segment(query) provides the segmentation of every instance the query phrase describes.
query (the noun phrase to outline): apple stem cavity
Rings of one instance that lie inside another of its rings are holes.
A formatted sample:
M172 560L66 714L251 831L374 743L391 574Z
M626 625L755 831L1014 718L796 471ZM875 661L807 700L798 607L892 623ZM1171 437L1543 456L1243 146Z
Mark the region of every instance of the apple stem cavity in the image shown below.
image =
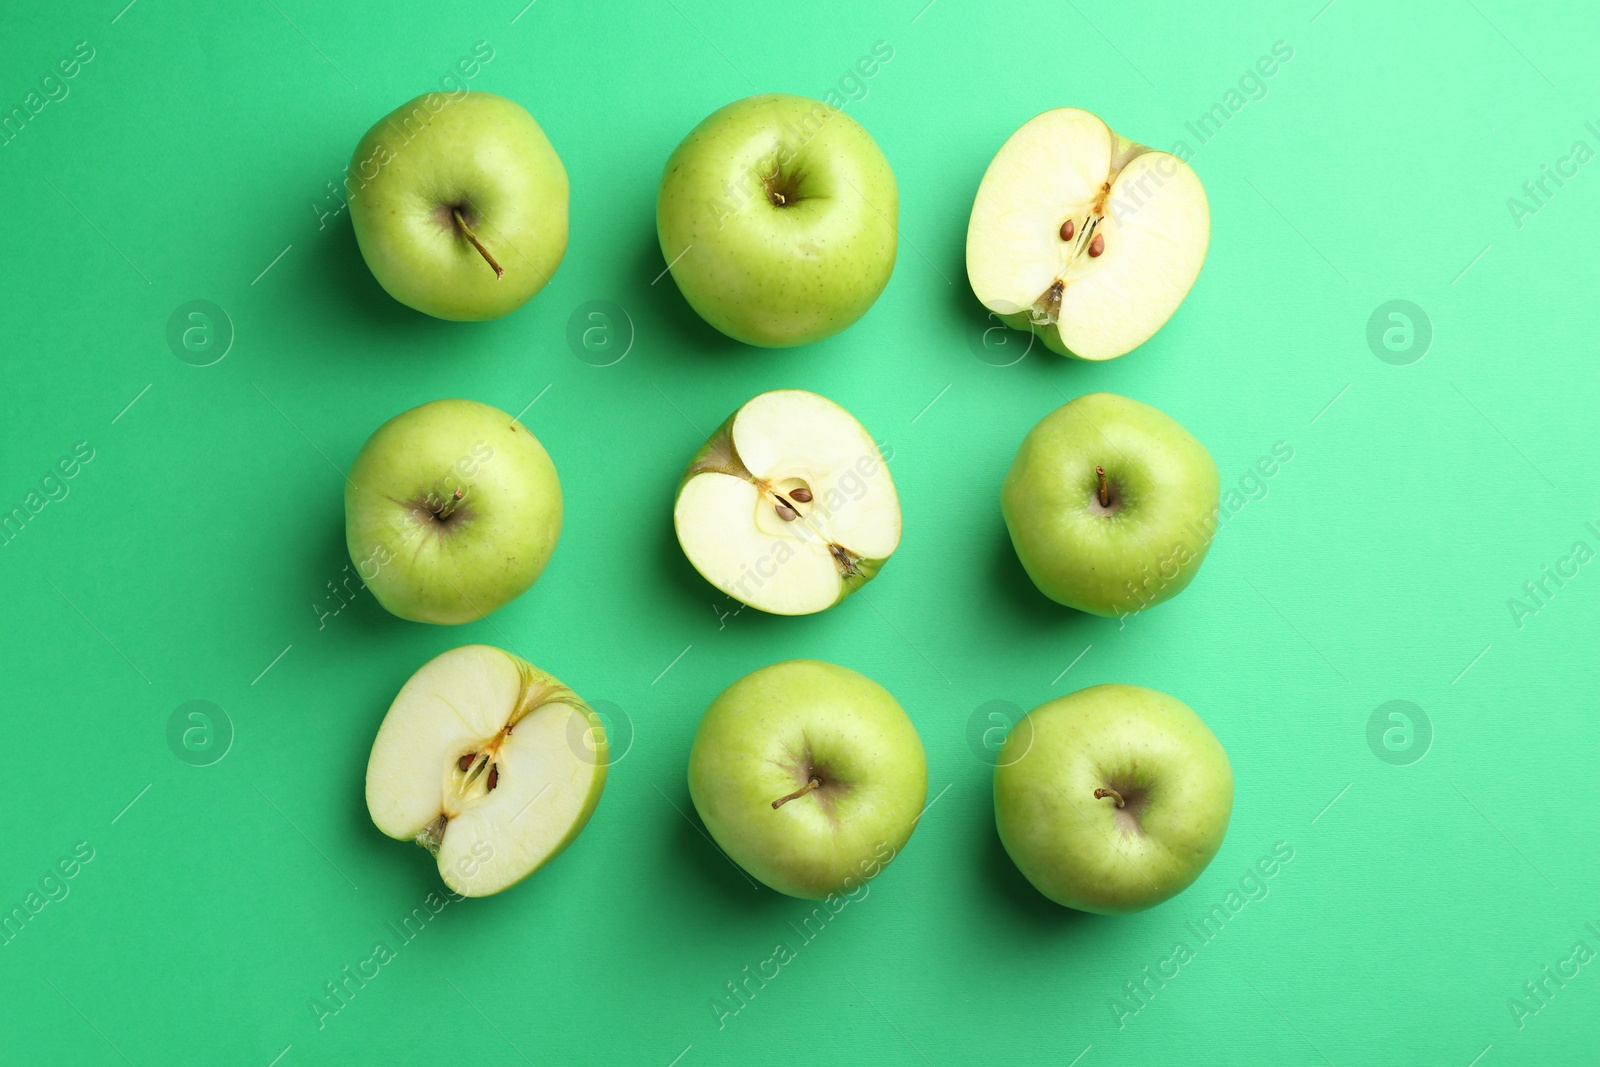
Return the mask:
M441 521L447 520L464 497L464 490L458 488L439 510L435 512L435 517Z
M786 803L804 796L821 786L822 782L819 777L811 776L805 785L791 793L772 802L771 807L776 810Z
M1102 508L1108 508L1110 504L1110 497L1106 474L1102 466L1097 465L1095 469L1098 479L1098 496L1099 502Z
M475 235L464 219L459 207L453 207L451 211L454 222L462 233L494 271L497 280L502 279L505 273L503 269Z
M795 174L784 175L782 165L775 165L773 172L761 181L769 203L777 207L786 207L798 202L801 198L798 194L799 177Z
M1108 788L1097 788L1094 792L1093 796L1097 799L1102 799L1108 797L1114 799L1116 807L1120 809L1125 807L1126 803L1122 795L1114 789Z

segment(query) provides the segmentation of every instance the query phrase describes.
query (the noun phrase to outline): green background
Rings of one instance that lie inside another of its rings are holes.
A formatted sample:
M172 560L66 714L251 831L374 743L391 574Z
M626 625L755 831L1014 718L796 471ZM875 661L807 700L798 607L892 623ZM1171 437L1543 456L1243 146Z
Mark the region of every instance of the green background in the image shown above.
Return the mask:
M95 855L0 953L0 1061L66 1064L634 1063L1481 1064L1595 1062L1600 966L1590 962L1518 1021L1507 1002L1585 943L1600 950L1595 694L1600 565L1585 565L1519 624L1507 602L1597 534L1594 320L1600 163L1589 162L1516 218L1506 201L1595 135L1600 24L1577 5L1357 0L1238 5L910 2L373 4L108 2L8 6L0 33L0 114L18 106L81 40L95 56L0 154L5 223L3 511L20 506L79 441L94 456L0 553L6 615L0 912L17 907L80 841ZM846 107L884 148L901 186L901 245L894 277L870 314L839 337L792 351L747 350L706 328L661 273L653 210L661 167L675 143L716 106L760 90L826 95L882 40L895 53ZM307 1003L439 886L428 858L375 832L361 798L368 745L393 693L431 655L474 640L511 647L612 711L614 741L632 735L589 830L558 862L503 896L448 906L321 1027ZM1140 350L1104 366L989 352L964 272L965 223L982 170L1008 134L1039 110L1089 107L1120 132L1163 148L1187 139L1211 200L1213 240L1201 279L1171 323ZM810 906L751 886L702 836L683 778L693 728L715 693L758 665L804 655L861 669L894 692L922 732L934 802L904 855L807 945L791 930ZM1078 916L1034 894L997 845L982 735L991 718L1103 680L1137 682L1175 694L1201 712L1232 755L1238 796L1226 843L1201 880L1174 901L1132 918ZM390 301L366 271L329 184L373 120L439 81L482 40L495 56L470 83L526 104L562 154L572 182L571 246L553 283L517 314L485 325L435 322ZM554 562L532 592L483 622L450 630L399 622L362 593L335 615L327 584L343 578L342 473L375 426L402 409L448 395L519 411L559 465L568 510ZM809 619L737 614L681 558L669 522L676 476L705 433L758 390L803 386L839 400L890 449L907 531L894 560L860 597ZM1226 486L1252 489L1184 595L1123 625L1059 609L1034 591L1014 559L998 509L999 483L1024 432L1065 400L1093 389L1120 392L1167 410L1212 450ZM196 368L167 345L168 318L192 299L218 304L236 336L221 362ZM222 760L192 767L167 740L167 721L191 699L223 708L233 736ZM594 299L624 308L633 344L614 366L566 342L569 317ZM1187 129L1281 41L1294 53L1203 147ZM1294 854L1208 945L1190 929L1282 841ZM782 940L798 957L720 1029L711 1003ZM1423 359L1418 334L1371 347L1368 320L1395 298L1418 304L1433 334ZM1183 941L1195 957L1120 1025L1112 1002ZM1389 700L1413 701L1411 749L1369 745L1368 720ZM1261 483L1250 472L1281 441L1294 458Z

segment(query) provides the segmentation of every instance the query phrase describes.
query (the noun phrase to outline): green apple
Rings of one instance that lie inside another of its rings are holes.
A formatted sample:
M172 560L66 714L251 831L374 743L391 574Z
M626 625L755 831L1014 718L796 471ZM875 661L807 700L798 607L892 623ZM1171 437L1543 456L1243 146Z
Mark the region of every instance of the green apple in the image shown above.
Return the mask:
M1203 264L1209 240L1209 209L1203 186L1184 160L1118 136L1096 115L1074 108L1059 108L1036 116L1016 131L1001 148L982 179L969 220L966 266L976 298L1013 328L1035 332L1057 353L1088 360L1113 359L1142 344L1170 318L1194 283Z
M525 592L542 573L558 542L563 512L560 485L554 465L539 441L515 419L494 407L469 400L447 399L422 405L390 419L367 440L347 475L345 498L347 547L363 582L382 606L404 620L455 625L480 619Z
M893 481L876 443L860 423L835 402L811 392L790 389L762 393L741 406L694 456L682 477L674 512L676 534L688 559L707 580L729 596L768 613L790 615L808 614L830 608L876 575L897 546L901 535L901 512Z
M576 694L550 675L514 655L484 644L448 650L419 669L399 692L379 728L366 769L366 800L373 823L387 836L415 842L433 853L444 882L457 893L475 897L498 893L540 868L577 838L598 804L606 779L609 753L602 721Z
M769 887L791 896L813 899L854 890L877 874L899 853L913 832L926 801L927 773L923 747L913 724L883 686L848 668L811 660L793 660L761 668L731 685L710 705L699 726L689 759L688 782L692 800L713 839L737 864Z
M500 317L520 307L549 281L564 256L568 234L568 179L560 158L537 122L517 103L493 94L464 91L426 94L407 103L377 122L358 143L346 179L353 228L365 261L382 287L398 301L437 318L480 321Z
M1113 393L1083 395L1046 416L1027 434L1003 483L1001 510L1021 563L1041 593L1064 605L1102 616L1126 616L1163 601L1183 590L1198 572L1215 534L1219 500L1219 474L1210 453L1176 421L1153 407Z
M1136 685L1096 685L1033 708L1012 730L997 760L994 783L995 818L1001 842L1022 873L1043 895L1066 907L1103 914L1127 913L1154 906L1187 888L1207 866L1222 844L1231 813L1234 783L1229 759L1216 737L1188 706L1165 694Z
M896 257L898 193L891 167L870 135L848 115L817 100L785 94L765 94L737 101L714 112L686 137L667 161L658 200L658 233L662 252L685 299L711 326L742 342L769 348L811 343L840 332L865 314L888 282Z

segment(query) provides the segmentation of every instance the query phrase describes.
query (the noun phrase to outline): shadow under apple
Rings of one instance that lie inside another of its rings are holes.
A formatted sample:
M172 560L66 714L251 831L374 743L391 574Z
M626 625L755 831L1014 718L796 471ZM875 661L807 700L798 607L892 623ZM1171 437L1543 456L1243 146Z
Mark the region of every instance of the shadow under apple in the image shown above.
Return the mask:
M1018 869L1000 839L993 818L992 807L984 805L983 856L981 865L985 886L1006 915L1015 922L1027 924L1034 933L1041 931L1058 931L1077 927L1097 917L1055 903L1039 892Z
M347 215L316 238L310 258L310 276L306 291L310 299L318 301L328 315L359 320L360 329L380 331L385 339L405 342L395 347L435 358L446 337L476 324L450 322L432 317L407 306L390 296L378 282L365 262Z
M700 316L682 295L663 258L652 215L647 237L637 245L630 273L632 277L648 280L637 291L641 312L639 319L671 332L674 342L674 354L680 358L708 357L723 360L732 357L747 356L764 351L735 340L715 329Z
M673 790L656 784L672 803L664 806L672 823L671 854L675 866L683 868L688 877L702 884L716 896L719 906L737 908L748 913L778 913L784 909L789 899L757 881L736 864L712 839L699 820L685 786Z
M656 538L659 555L657 573L664 576L670 584L669 594L676 603L688 606L692 615L699 615L703 621L711 624L713 633L734 627L773 634L772 627L805 628L806 623L817 616L790 617L774 615L746 605L724 593L705 579L689 561L678 541L671 519L671 505L667 509L668 517L661 535ZM846 598L846 602L828 610L843 610L851 598Z
M1055 633L1085 631L1094 625L1095 618L1077 610L1054 602L1039 590L1020 562L1007 529L1002 521L997 524L991 556L991 584L1000 591L1010 612L1021 617L1020 629L1034 634L1042 629Z

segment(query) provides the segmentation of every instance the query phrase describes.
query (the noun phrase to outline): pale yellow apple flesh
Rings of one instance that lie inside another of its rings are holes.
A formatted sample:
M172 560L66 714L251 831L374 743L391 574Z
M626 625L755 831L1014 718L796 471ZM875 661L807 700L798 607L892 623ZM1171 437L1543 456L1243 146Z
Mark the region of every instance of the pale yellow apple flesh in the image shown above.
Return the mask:
M1170 318L1198 277L1209 243L1209 208L1202 184L1184 161L1115 135L1098 117L1080 109L1060 108L1038 115L1012 134L992 161L980 185L969 222L967 260L969 279L977 299L1012 326L1037 332L1054 351L1088 360L1106 360L1123 354L1147 340Z
M450 650L426 664L403 686L380 727L368 762L366 798L375 826L390 837L416 842L434 854L446 885L464 896L483 896L501 891L532 873L566 847L582 829L599 800L606 776L608 751L601 721L578 696L551 676L515 656L490 646L474 645Z
M691 461L680 487L674 518L678 539L691 563L714 586L743 603L774 614L806 615L831 607L874 576L900 542L901 516L895 486L875 442L857 420L835 402L804 390L778 390L759 395L738 409Z

